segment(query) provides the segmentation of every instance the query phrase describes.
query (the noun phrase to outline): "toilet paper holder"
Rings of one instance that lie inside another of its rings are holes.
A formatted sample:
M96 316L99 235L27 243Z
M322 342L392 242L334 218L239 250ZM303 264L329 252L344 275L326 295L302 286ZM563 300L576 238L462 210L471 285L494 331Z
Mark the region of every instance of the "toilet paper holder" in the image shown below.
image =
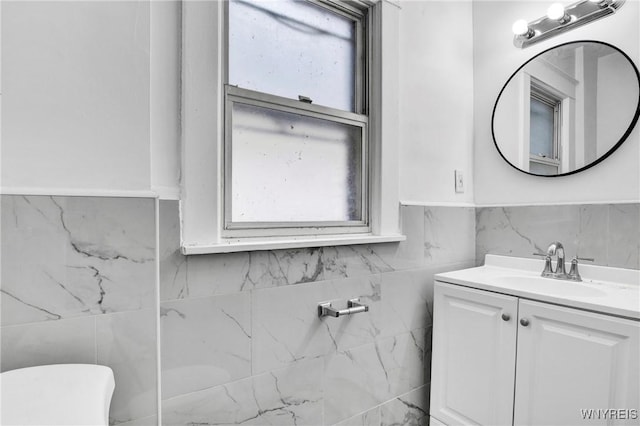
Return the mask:
M331 302L324 302L318 304L318 316L321 317L329 316L332 317L338 317L343 316L350 315L363 312L368 312L369 308L368 306L361 303L358 298L348 300L346 309L338 310L332 307Z

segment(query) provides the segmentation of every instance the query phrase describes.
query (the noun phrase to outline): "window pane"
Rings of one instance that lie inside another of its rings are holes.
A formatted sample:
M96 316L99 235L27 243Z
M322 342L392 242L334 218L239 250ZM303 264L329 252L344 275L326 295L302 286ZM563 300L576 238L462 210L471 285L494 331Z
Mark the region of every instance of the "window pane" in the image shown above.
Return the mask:
M556 175L559 173L558 166L551 165L530 161L530 173L541 175Z
M229 4L229 84L252 90L295 99L300 95L310 97L314 104L323 105L353 112L355 95L355 59L356 55L355 26L352 20L307 2L288 0L267 1L245 0L231 0Z
M555 113L553 107L539 100L532 97L530 104L530 153L535 155L542 156L549 158L554 158L554 129Z
M362 127L340 123L238 103L234 103L232 112L231 183L231 222L294 222L347 221L362 220Z

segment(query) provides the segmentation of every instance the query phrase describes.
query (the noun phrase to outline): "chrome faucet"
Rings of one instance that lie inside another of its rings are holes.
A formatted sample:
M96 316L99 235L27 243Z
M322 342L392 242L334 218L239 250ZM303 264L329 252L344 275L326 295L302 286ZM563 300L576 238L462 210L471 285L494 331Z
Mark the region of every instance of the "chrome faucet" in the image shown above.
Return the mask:
M545 266L541 276L550 278L561 279L566 279L568 278L565 267L565 254L563 245L559 242L553 242L548 247L546 255L535 253L533 254L545 257ZM552 259L553 256L557 256L556 268L553 270Z
M543 277L575 281L582 281L581 277L578 271L578 260L594 261L594 258L582 258L575 256L571 262L571 269L569 273L566 272L565 265L565 253L563 245L559 242L554 242L549 245L546 254L534 253L534 255L543 256L545 257L545 264L544 269L541 275ZM553 269L552 260L553 255L557 257L556 266L555 270Z
M552 273L552 278L557 278L564 279L567 275L565 267L565 254L563 245L559 242L554 242L549 245L547 251L547 255L550 257L557 256L556 269Z

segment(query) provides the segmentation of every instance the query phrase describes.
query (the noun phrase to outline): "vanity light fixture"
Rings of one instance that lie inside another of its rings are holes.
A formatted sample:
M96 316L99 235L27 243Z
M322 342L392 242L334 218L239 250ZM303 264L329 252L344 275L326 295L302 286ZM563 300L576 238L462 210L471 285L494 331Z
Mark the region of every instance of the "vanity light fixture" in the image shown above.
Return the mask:
M582 0L564 7L561 3L554 3L548 8L546 16L540 18L531 22L521 19L515 22L512 27L514 35L514 45L519 48L524 48L541 41L614 13L625 3L625 0Z
M594 3L598 4L601 7L606 7L611 5L616 2L614 1L616 0L589 0L593 3Z
M563 25L571 21L571 17L566 13L565 8L561 3L554 3L547 9L547 17L549 20L556 21L560 24Z
M527 21L523 19L518 19L520 20L515 21L512 27L512 31L516 36L523 37L528 39L534 36L535 32L529 27Z

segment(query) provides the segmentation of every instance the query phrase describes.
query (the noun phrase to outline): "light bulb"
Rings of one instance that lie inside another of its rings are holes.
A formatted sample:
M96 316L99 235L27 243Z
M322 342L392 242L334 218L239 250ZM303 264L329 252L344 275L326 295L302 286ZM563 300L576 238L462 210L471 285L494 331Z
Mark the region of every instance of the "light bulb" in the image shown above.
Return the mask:
M513 33L517 36L522 36L527 35L530 31L527 21L523 19L519 19L513 23L512 28Z
M557 21L561 20L566 17L565 13L565 9L563 5L559 3L554 3L548 8L547 13L547 17L552 20L557 20Z

